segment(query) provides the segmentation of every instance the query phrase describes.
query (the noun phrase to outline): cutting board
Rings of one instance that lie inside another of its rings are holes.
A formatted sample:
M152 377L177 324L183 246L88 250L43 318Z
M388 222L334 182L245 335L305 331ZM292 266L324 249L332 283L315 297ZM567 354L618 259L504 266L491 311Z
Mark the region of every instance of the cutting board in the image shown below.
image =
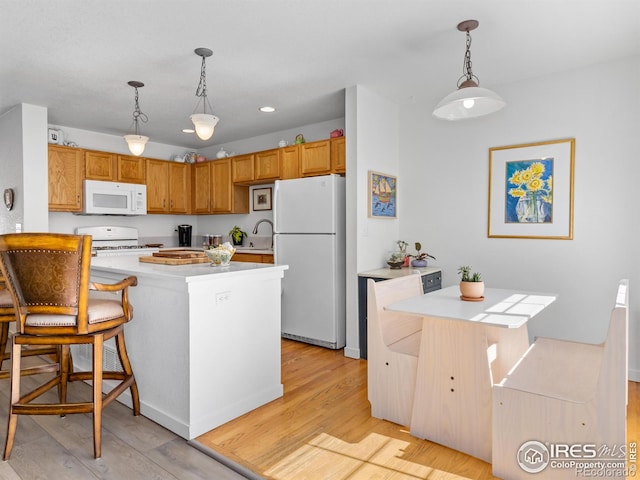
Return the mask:
M165 250L153 253L152 256L157 257L163 257L179 259L194 258L208 258L204 252L205 251L189 250L178 249L174 250Z
M139 259L140 262L149 263L169 265L185 265L190 264L209 263L208 257L203 252L203 256L195 257L180 258L160 256L140 256Z

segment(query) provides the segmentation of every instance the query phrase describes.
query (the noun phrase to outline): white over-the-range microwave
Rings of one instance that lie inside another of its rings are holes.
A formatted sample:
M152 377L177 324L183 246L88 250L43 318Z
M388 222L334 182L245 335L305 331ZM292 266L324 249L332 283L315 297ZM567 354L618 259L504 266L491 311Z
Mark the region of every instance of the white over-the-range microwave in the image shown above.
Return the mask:
M84 194L82 215L145 215L147 212L147 206L146 185L140 184L121 183L106 181L84 180L83 190Z

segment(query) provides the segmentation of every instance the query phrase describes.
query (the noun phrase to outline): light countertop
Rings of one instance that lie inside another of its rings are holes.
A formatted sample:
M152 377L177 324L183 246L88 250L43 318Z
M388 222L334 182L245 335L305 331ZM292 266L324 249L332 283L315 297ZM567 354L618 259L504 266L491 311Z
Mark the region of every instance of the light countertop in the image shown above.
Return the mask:
M267 264L247 262L231 262L229 266L213 266L209 263L178 265L157 264L140 262L137 256L118 256L92 257L91 271L100 272L115 272L126 275L141 275L179 279L183 279L187 282L204 280L220 275L248 275L267 270L278 270L283 271L289 269L288 265Z
M428 267L430 266L422 268L404 267L399 269L383 268L362 272L358 273L358 276L363 277L376 278L389 279L401 277L413 274L418 274L422 276L442 271L437 267Z

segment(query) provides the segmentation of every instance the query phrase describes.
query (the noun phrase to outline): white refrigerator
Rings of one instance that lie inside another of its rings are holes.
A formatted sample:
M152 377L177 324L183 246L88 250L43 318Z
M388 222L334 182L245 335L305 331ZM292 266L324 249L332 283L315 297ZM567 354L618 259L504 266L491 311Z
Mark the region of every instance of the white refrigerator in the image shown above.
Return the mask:
M345 291L346 287L345 250L346 243L345 184L344 178L336 175L329 175L296 179L276 181L274 188L274 251L276 263L289 265L282 283L282 337L334 349L345 347L346 325L346 308Z

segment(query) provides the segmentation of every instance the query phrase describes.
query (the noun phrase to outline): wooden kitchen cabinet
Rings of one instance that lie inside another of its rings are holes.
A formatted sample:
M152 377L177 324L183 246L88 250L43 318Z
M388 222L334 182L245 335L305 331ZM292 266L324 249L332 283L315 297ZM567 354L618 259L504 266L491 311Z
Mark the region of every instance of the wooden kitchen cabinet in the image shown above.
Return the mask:
M330 153L331 169L332 173L346 173L346 151L345 138L343 135L342 137L338 137L330 139Z
M300 152L299 145L292 145L278 149L280 168L280 179L291 179L300 177Z
M232 158L226 158L212 161L210 166L211 182L212 213L249 213L249 186L237 185L232 182Z
M302 177L319 175L331 173L331 157L330 140L323 140L321 141L311 142L299 145L300 149L300 172Z
M190 195L189 185L190 186L189 164L178 163L174 162L150 159L146 159L147 210L148 213L189 213Z
M147 196L147 213L168 213L169 184L169 179L168 162L158 160L146 159L146 174Z
M236 252L232 258L233 261L244 262L263 263L267 263L274 264L274 255L270 254L260 254L241 252L240 253Z
M197 214L205 214L212 213L211 179L210 168L211 162L204 162L200 163L192 164L192 213Z
M254 162L254 181L272 181L280 178L279 149L272 149L255 153Z
M116 179L118 182L129 183L144 184L146 180L146 163L145 159L140 157L127 155L116 155L117 161Z
M145 174L145 159L140 157L124 155L119 155L108 152L96 151L85 151L84 155L85 167L85 178L93 180L112 181L127 183L133 183L144 184L146 179Z
M232 158L226 158L218 160L194 164L192 178L193 189L192 202L192 213L197 214L242 213L249 213L249 186L235 185L232 181Z
M52 145L48 145L48 199L49 211L59 211L78 212L82 211L82 183L84 175L84 150L71 147Z
M172 162L167 162L169 165L169 213L189 213L190 195L190 183L189 164Z
M231 158L232 178L232 183L251 183L254 179L254 154L248 154L244 155L241 155Z
M109 152L93 151L84 151L85 174L85 178L92 180L115 181L117 165L115 155Z

